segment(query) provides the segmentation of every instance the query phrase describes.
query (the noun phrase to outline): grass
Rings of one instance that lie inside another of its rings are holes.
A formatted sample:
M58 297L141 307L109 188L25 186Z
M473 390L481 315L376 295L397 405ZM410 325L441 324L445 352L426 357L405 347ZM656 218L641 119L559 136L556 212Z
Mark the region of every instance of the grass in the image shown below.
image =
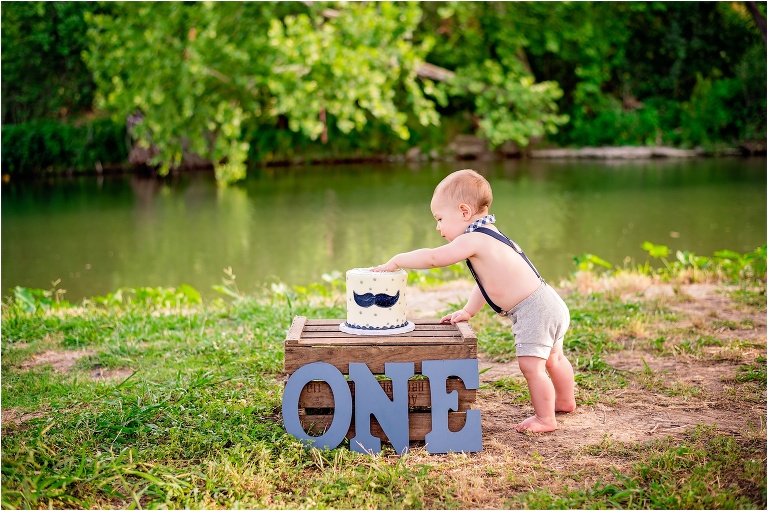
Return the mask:
M338 289L337 276L313 287L288 289L280 286L260 296L242 296L231 277L220 289L227 298L204 303L189 288L123 290L76 305L54 300L55 294L27 294L2 306L2 508L387 508L471 508L477 504L472 493L489 480L505 488L501 504L513 508L766 508L765 425L753 425L755 432L734 437L712 427L698 427L682 436L630 443L608 439L597 445L571 446L563 468L553 469L540 454L500 460L462 455L428 456L416 453L400 457L386 449L377 458L354 453L343 446L333 451L308 450L284 432L280 416L284 335L294 315L344 318L345 310L336 301L311 299L323 287L331 297ZM618 392L641 389L696 400L707 392L648 366L635 370L618 368L610 359L627 348L647 349L647 356L664 358L707 357L712 349L740 353L740 369L725 383L736 400L748 395L765 403L765 344L733 345L740 330L756 328L754 324L711 318L681 330L676 313L661 301L628 301L609 293L582 293L575 289L566 298L573 317L565 346L577 371L578 401L582 406L612 404ZM480 351L497 361L514 360L514 349L508 326L486 311L472 321L480 336ZM765 311L765 283L760 281L733 294L739 307ZM497 380L488 392L504 391L513 402L529 402L527 387L520 377ZM435 285L444 275L428 273L416 277L416 284ZM608 461L596 469L582 465L587 460ZM24 420L4 420L27 414ZM66 369L56 364L68 359Z
M696 427L681 443L669 438L642 444L631 444L606 440L600 444L582 449L582 455L602 458L606 457L629 461L631 468L625 472L613 470L608 480L600 480L583 489L567 489L556 495L542 489L522 495L514 502L510 502L510 507L521 507L540 509L606 509L610 508L629 509L750 509L765 496L764 467L759 466L765 459L754 458L754 452L760 448L756 445L743 445L731 438L720 435L711 427Z

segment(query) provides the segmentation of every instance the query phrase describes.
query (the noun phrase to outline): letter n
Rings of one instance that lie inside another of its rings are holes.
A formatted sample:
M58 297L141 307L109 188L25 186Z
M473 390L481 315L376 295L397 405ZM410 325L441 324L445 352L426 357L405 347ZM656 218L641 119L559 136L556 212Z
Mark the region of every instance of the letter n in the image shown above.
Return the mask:
M408 379L414 375L414 362L406 363L385 363L385 373L392 381L392 393L393 397L391 401L368 368L364 363L349 363L349 376L355 383L355 426L356 436L350 440L351 451L373 454L381 452L381 441L370 433L370 416L375 416L393 447L398 453L403 454L408 451L409 441L408 394Z

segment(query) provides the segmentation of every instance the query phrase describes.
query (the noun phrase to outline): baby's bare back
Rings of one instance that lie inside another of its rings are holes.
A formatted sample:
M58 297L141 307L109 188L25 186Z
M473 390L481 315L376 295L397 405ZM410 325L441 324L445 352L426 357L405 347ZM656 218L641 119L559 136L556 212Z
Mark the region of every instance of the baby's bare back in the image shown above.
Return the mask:
M475 232L464 235L470 237L475 250L475 255L470 257L470 261L479 280L491 300L504 310L509 310L533 293L539 286L540 280L522 256L506 244L486 234Z

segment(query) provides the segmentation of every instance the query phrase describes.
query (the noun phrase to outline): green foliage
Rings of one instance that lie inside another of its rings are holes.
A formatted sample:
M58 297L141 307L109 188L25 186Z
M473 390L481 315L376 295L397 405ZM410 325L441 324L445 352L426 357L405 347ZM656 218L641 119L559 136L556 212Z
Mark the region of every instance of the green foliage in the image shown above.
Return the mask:
M27 174L37 172L60 172L74 170L78 171L99 169L110 164L121 164L127 157L125 124L118 124L109 119L101 119L86 122L80 125L63 123L56 121L38 121L22 124L2 125L2 169L5 174Z
M420 27L418 37L436 41L433 49L428 56L429 61L455 71L455 76L437 89L446 96L437 100L448 110L464 110L475 118L480 136L487 139L493 148L511 140L523 148L529 145L530 141L553 133L568 120L568 116L558 114L557 101L564 95L561 86L554 80L537 81L525 56L525 49L529 44L531 23L544 17L548 9L533 3L448 2L423 5L425 20Z
M613 267L610 263L595 255L589 253L585 253L581 255L574 257L574 263L580 271L592 271L598 266L609 269Z
M680 116L679 107L674 104L665 104L659 108L654 100L650 100L641 108L626 111L619 100L611 97L604 97L589 113L579 110L572 114L573 122L567 127L568 135L577 145L592 146L618 146L622 145L637 146L668 144L677 145L680 139L671 139L666 130L670 126L675 126ZM672 117L662 108L672 108L676 115Z
M53 168L89 169L95 161L125 162L124 149L111 153L110 139L95 142L99 157L79 158L78 137L61 137L37 150L25 139L50 139L46 126L35 124L6 142L6 125L55 118L80 118L95 109L107 111L121 127L129 116L142 119L131 134L137 145L159 149L151 162L163 173L179 165L185 152L212 160L220 182L242 179L248 166L278 161L364 158L403 153L416 145L426 152L445 147L457 133L477 133L495 147L511 140L521 146L541 140L562 145L665 145L713 147L766 138L766 47L743 2L347 2L153 2L16 2L2 8L2 112L4 149L22 147L12 158L3 156L3 169L13 162L15 172ZM455 74L440 84L416 74L423 61L440 66Z
M749 13L741 2L683 4L672 2L633 2L608 4L593 2L563 2L550 9L544 29L530 36L529 61L538 78L557 81L566 93L560 109L571 117L571 123L549 138L564 145L666 145L694 146L765 137L765 46Z
M689 101L683 104L682 108L684 113L681 126L688 142L695 145L708 145L721 140L735 140L740 135L737 123L737 118L733 116L731 105L738 103L739 96L743 93L743 83L735 79L724 79L718 80L706 79L699 75Z
M104 296L98 296L91 298L94 303L106 306L119 306L125 304L138 304L146 306L177 307L202 303L202 299L200 293L190 285L182 284L178 289L174 288L152 287L128 288L121 288Z
M568 122L568 116L558 115L556 102L562 95L562 91L555 81L535 83L533 76L525 72L515 57L498 61L486 60L480 65L471 64L461 69L449 83L448 90L453 97L466 97L474 102L474 114L479 117L479 135L487 139L493 148L511 140L521 147L528 146L532 138L540 138L547 134L556 134L558 127Z
M462 263L457 263L450 266L423 270L413 270L408 272L408 283L413 284L426 286L439 284L448 281L464 277L469 277L469 273L466 266Z
M658 275L667 280L693 271L693 277L705 270L710 273L731 281L743 281L747 282L764 281L766 277L766 245L757 247L753 252L742 254L729 250L716 251L711 257L699 256L692 252L677 250L673 261L669 261L670 250L668 246L645 241L642 246L651 258L660 261L663 267L654 268L648 260L643 264L635 264L632 269L642 274L651 275ZM579 271L594 271L598 266L617 273L626 270L621 267L615 266L592 254L584 254L573 259Z
M26 123L34 120L66 117L83 113L91 110L95 89L94 81L80 56L86 45L85 34L86 30L85 13L109 11L111 5L94 2L11 2L2 6L2 124ZM3 152L9 149L3 140Z
M13 295L14 299L13 304L25 312L29 313L33 313L39 310L47 310L61 306L69 306L68 302L62 300L64 291L60 289L56 289L55 286L50 290L28 288L17 286L13 290Z
M363 129L371 118L388 125L399 138L409 138L406 112L412 112L423 125L438 122L433 103L425 98L416 80L416 68L427 49L424 44L417 46L410 40L421 15L417 4L347 4L334 19L322 19L322 6L293 3L153 3L140 5L117 3L111 15L88 16L90 45L86 58L100 90L99 105L122 117L140 111L144 118L133 133L141 145L155 144L160 150L155 160L166 171L180 163L184 149L215 161L217 178L224 182L243 178L249 145L242 132L272 126L285 118L288 128L314 141L321 137L327 124L332 124L343 134ZM243 26L242 19L253 20Z

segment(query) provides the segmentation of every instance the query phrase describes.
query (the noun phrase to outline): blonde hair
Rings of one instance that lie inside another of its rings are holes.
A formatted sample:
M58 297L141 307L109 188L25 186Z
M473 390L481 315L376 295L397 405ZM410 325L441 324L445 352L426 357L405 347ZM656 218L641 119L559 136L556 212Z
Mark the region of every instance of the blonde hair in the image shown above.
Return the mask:
M471 169L463 169L450 174L441 181L434 190L433 197L447 198L457 205L464 203L473 208L473 214L481 212L486 208L490 208L493 199L491 187L487 180L477 172Z

